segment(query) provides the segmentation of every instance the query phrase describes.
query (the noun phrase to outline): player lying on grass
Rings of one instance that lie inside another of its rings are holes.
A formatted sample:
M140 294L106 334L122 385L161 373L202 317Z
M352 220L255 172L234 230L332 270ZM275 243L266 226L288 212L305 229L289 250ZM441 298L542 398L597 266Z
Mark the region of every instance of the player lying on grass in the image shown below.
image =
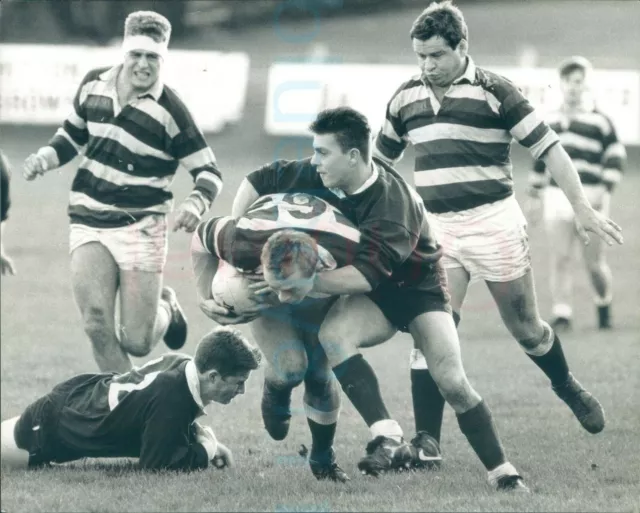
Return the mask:
M236 323L252 321L251 330L267 361L261 409L265 428L273 439L282 440L287 436L291 419L290 401L292 389L304 382L304 408L312 438L312 445L309 460L311 469L316 478L343 482L348 479L343 470L337 465L333 445L340 408L340 389L318 339L319 327L334 299L324 295L302 301L317 271L344 266L351 261L361 234L337 209L321 199L305 193L267 195L255 201L241 217L216 217L200 224L193 237L191 251L200 306L207 315L219 320L212 312L218 309L216 302L233 310ZM263 273L275 291L270 297L263 297L259 305L248 287L249 282L263 279Z
M561 64L559 68L560 81L563 95L563 103L559 110L551 114L549 121L550 126L559 136L561 144L571 158L577 170L586 196L591 206L605 216L609 216L610 195L621 178L626 159L625 148L617 137L615 128L609 117L598 109L589 93L589 84L592 66L584 57L572 57ZM542 213L549 238L550 266L550 286L552 297L552 327L557 331L571 328L573 276L576 268L574 251L578 235L576 228L576 216L571 204L556 181L551 178L544 161L540 159L535 162L530 178L530 209L534 220ZM605 245L603 239L595 238L587 245L581 245L584 259L591 280L597 312L599 329L611 329L610 308L612 297L612 274L605 256Z
M568 406L584 428L591 433L600 432L606 424L601 404L571 375L559 338L539 314L524 216L514 196L510 146L514 138L535 157L544 161L575 210L581 237L586 243L589 230L610 244L623 242L620 227L589 205L569 156L558 143L558 136L542 120L518 88L507 79L477 66L468 54L468 29L461 11L448 1L432 3L415 21L409 33L421 72L401 85L388 103L385 122L376 139L374 154L391 165L400 159L409 143L415 147L415 185L423 201L443 251L442 265L446 268L453 315L458 323L470 280L484 280L497 305L504 324L526 354L547 376L554 391ZM445 402L427 358L415 351L412 356L411 374L417 430L423 430L439 440Z
M173 228L192 232L221 189L222 181L214 155L188 109L172 88L164 83L162 75L171 32L170 21L155 12L138 10L126 18L121 62L112 67L91 70L81 82L73 102L73 111L48 144L26 159L23 174L29 180L71 162L77 155L81 155L71 189L69 207L71 272L74 296L99 369L103 372L125 372L131 368L130 356L145 357L161 339L173 350L183 347L187 336L187 323L174 291L163 285L163 273L168 251L168 214L173 210L173 195L170 188L179 166L189 172L195 183L192 191L179 207ZM120 299L119 317L116 322L116 296Z
M418 434L411 446L404 441L401 426L390 417L382 398L375 373L357 349L373 341L388 340L399 330L409 332L430 363L438 386L457 414L459 426L488 472L489 482L498 489L529 491L513 466L508 462L488 407L468 381L462 364L458 336L451 315L443 269L439 262L441 253L430 229L422 201L395 170L371 157L371 130L365 117L353 109L339 108L322 111L310 127L313 134L314 157L295 161L276 161L248 175L241 185L234 202L234 213L243 212L261 196L269 194L308 191L336 205L360 230L361 238L351 264L337 269L316 273L306 287L306 291L341 297L333 304L321 326L319 338L332 368L344 391L369 427L373 440L359 466L363 473L375 474L415 461L440 459L439 448L432 438ZM268 293L272 284L251 284L257 294ZM284 408L290 399L282 397Z
M57 385L51 392L29 405L20 416L1 422L1 459L3 468L32 468L53 463L63 463L83 458L138 457L141 469L193 470L206 468L211 462L220 467L234 464L231 451L217 440L212 430L195 421L211 401L227 404L238 394L242 394L250 372L259 367L261 355L236 329L219 327L203 337L197 346L194 358L174 353L166 354L124 374L111 373L78 375Z

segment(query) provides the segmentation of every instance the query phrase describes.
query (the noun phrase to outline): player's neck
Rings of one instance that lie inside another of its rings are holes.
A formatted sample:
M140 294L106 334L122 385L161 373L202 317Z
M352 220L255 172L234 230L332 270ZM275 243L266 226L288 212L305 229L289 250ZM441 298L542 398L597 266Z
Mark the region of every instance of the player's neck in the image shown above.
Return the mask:
M355 170L353 181L343 188L343 191L348 195L354 194L357 191L369 180L374 172L373 166L373 162L365 163L363 162L358 164Z
M118 99L122 108L129 103L134 99L148 91L151 88L145 89L137 88L127 80L121 72L117 76L116 88Z

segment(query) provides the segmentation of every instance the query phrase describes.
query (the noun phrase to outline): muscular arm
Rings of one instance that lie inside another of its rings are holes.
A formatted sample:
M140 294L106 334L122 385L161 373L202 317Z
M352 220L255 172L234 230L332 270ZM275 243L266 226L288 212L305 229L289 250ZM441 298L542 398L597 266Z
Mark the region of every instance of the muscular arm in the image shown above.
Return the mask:
M314 282L313 291L319 293L331 295L346 295L366 293L372 291L372 286L362 273L352 265L337 269L318 273Z

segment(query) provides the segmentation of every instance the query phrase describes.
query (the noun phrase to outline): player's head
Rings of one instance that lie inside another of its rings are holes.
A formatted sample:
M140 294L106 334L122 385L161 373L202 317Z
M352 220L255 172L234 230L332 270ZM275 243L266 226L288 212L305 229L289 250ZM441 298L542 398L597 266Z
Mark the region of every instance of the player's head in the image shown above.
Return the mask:
M236 395L244 393L246 381L251 371L257 369L261 361L261 354L258 349L250 344L247 340L238 330L227 327L218 327L203 337L200 341L196 349L194 360L198 373L201 398L205 404L213 401L227 405Z
M435 86L444 87L448 86L463 72L466 62L468 47L468 29L462 12L448 0L438 3L434 2L427 7L414 22L410 31L410 35L414 51L424 78Z
M584 95L588 87L588 80L592 67L590 62L586 58L578 56L573 56L561 63L558 69L561 81L561 87L564 97L565 102L569 105L578 105L583 101Z
M126 79L132 85L135 90L147 90L155 84L159 77L161 67L167 53L171 32L171 24L164 16L152 11L138 11L130 14L125 21L123 45L124 59L123 71Z
M263 247L261 255L261 261L264 277L269 286L277 295L280 303L299 303L312 290L319 258L317 245L314 239L306 233L295 230L282 230L271 235Z
M314 134L313 141L314 154L312 160L325 186L339 188L349 193L359 187L357 169L370 163L371 131L367 118L359 112L349 107L340 107L321 111L310 126L310 131Z

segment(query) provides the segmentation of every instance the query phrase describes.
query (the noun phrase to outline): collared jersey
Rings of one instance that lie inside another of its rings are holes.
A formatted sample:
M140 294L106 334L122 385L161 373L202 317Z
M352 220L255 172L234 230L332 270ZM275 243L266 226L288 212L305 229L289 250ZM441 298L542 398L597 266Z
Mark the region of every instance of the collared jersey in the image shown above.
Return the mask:
M352 264L360 238L360 232L337 208L326 201L315 196L301 192L270 194L261 197L238 219L227 217L215 217L201 224L197 229L197 234L204 247L210 252L243 272L256 273L261 272L260 254L264 245L272 234L284 229L293 229L307 233L316 241L320 258L318 270L328 270Z
M71 222L96 227L118 227L128 225L152 213L169 213L173 205L173 196L169 188L179 165L183 166L192 176L208 207L223 186L214 155L185 105L174 90L158 81L152 89L125 106L120 106L116 89L117 77L121 66L91 70L83 80L74 98L74 110L49 143L57 152L61 166L83 153L70 193L69 215Z
M385 279L411 286L418 286L433 273L433 265L441 256L441 248L436 242L426 218L426 212L418 195L395 170L378 160L373 160L378 176L369 186L351 195L340 197L324 186L315 166L307 159L294 161L280 160L267 165L249 174L247 178L259 195L282 193L304 192L319 197L336 206L360 231L361 237L351 264L362 273L374 289Z
M478 67L468 58L466 72L450 86L440 105L431 88L417 75L400 86L387 105L386 118L375 144L375 154L390 162L398 160L409 143L413 144L416 152L414 174L416 188L429 212L438 213L462 211L503 199L513 194L513 184L510 146L513 138L528 149L534 158L539 158L554 144L558 142L558 137L540 117L515 85L506 78Z
M592 105L586 105L572 113L563 109L552 113L548 119L549 125L559 136L560 142L572 160L578 172L582 183L593 185L604 183L608 190L612 190L616 184L620 181L626 160L626 152L624 147L617 137L615 129L609 117L600 111ZM541 160L536 160L534 166L531 182L535 185L542 185L549 181L552 186L557 186L556 182L547 175L545 163Z
M166 354L124 374L107 373L79 375L58 385L51 394L64 390L63 398L64 402L56 418L55 436L65 449L65 457L60 462L86 457L139 457L141 468L187 470L208 467L208 456L204 447L195 441L195 433L192 422L203 413L188 385L185 369L191 358L180 354Z

